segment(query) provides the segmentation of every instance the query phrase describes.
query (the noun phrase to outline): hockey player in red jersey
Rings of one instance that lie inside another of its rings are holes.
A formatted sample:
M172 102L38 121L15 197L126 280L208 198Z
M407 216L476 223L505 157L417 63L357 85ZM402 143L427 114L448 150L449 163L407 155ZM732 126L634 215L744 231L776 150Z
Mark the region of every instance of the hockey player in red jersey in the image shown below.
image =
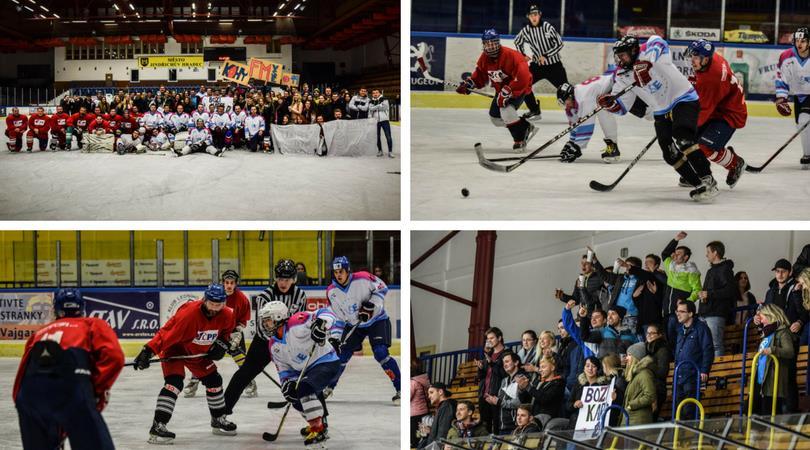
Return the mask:
M51 123L51 116L46 115L43 107L37 107L36 113L29 118L29 131L26 136L27 150L30 153L33 149L34 138L38 139L40 151L46 151Z
M222 276L222 282L226 295L226 306L233 310L235 322L235 326L230 338L228 352L239 367L243 365L245 358L246 349L244 341L244 331L250 319L251 313L251 306L250 301L246 295L237 287L239 276L235 270L226 270ZM184 390L184 397L194 397L199 384L199 380L194 376ZM245 396L249 398L257 397L256 384L253 379L245 391Z
M128 110L124 110L123 116L120 122L120 126L121 134L131 134L133 130L138 130L138 122L136 117L132 116L132 113Z
M537 130L534 126L518 115L517 110L524 101L524 96L531 91L532 76L522 54L513 49L501 46L499 35L495 29L486 29L482 35L483 51L478 60L474 71L471 76L464 79L457 89L457 93L469 95L472 89L481 88L491 83L497 94L491 104L489 112L491 120L498 127L507 127L514 140L513 149L520 152L524 151L529 140L533 137Z
M28 117L19 113L19 108L15 107L11 109L13 113L6 118L6 129L5 134L9 140L7 144L10 152L19 152L22 148L22 138L28 127Z
M123 118L114 107L111 108L109 113L104 115L104 119L108 124L108 129L110 133L114 133L116 136L120 136L121 132L120 129Z
M73 449L114 449L114 444L101 414L108 401L110 389L123 368L124 355L116 335L107 322L101 319L84 317L84 300L79 289L60 289L54 295L54 309L56 320L46 325L27 340L13 388L13 398L18 411L22 444L25 449L60 449L62 441L67 437Z
M148 442L152 444L170 444L174 439L176 434L167 430L166 425L171 418L177 398L183 387L183 380L186 368L206 386L206 395L211 418L211 427L214 434L231 436L236 434L236 425L226 420L224 395L221 377L214 362L221 359L229 348L230 333L234 328L234 318L233 311L225 305L226 297L225 290L221 284L211 284L206 289L203 299L188 302L181 306L144 347L135 360L135 370L149 368L151 356L157 355L162 359L170 358L161 362L165 383L159 394ZM189 356L201 354L202 356L189 358Z
M67 150L71 150L73 137L75 136L79 150L84 146L82 142L83 134L87 130L89 126L95 119L95 115L87 113L86 108L82 106L79 113L76 113L71 116L68 121L68 127L66 133L66 144Z
M734 152L733 148L726 145L736 130L745 126L747 118L747 109L743 87L738 81L726 60L720 54L715 53L713 43L702 39L689 44L688 52L695 75L693 83L698 93L700 102L700 111L698 119L698 142L701 150L709 160L721 165L728 170L726 182L729 187L733 188L743 173L746 165L744 160Z
M50 132L55 142L52 141L51 148L55 149L58 141L58 147L62 150L66 150L66 131L70 116L64 112L62 106L58 105L56 108L56 113L51 116Z
M111 130L108 122L104 120L103 116L100 115L95 117L95 120L90 123L88 127L88 132L95 134L103 135L111 132Z

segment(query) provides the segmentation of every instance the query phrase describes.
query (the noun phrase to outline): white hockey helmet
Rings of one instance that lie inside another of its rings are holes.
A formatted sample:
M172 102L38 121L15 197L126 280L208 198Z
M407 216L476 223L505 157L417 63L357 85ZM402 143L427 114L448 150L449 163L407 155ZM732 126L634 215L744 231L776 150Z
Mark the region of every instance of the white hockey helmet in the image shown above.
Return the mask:
M276 329L288 319L289 315L289 309L282 301L270 301L263 306L259 311L259 319L263 328L270 334L275 333ZM273 321L272 327L270 329L265 323L268 319Z

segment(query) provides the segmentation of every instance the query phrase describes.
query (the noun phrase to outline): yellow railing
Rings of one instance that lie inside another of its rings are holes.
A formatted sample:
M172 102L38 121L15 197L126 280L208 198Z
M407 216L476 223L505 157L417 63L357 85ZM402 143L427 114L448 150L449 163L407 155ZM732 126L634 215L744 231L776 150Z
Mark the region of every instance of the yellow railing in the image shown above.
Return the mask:
M756 382L757 366L759 362L759 358L762 354L762 349L754 355L751 366L751 378L752 378L749 389L749 394L748 417L746 433L746 444L750 444L750 436L751 422L750 418L753 412L754 388ZM779 361L773 354L767 354L767 356L773 360L774 364L772 399L772 405L771 418L776 415L778 385L779 375ZM769 448L773 447L774 429L771 428L769 443Z
M680 414L683 407L684 406L689 403L695 404L698 407L700 416L700 423L699 428L703 429L703 422L705 417L705 413L704 408L701 402L694 398L689 397L684 399L679 403L677 407L675 416L676 426L674 431L673 440L673 448L677 449L678 445L678 441L679 427L677 423L680 419ZM698 449L702 449L703 434L699 434L698 441Z

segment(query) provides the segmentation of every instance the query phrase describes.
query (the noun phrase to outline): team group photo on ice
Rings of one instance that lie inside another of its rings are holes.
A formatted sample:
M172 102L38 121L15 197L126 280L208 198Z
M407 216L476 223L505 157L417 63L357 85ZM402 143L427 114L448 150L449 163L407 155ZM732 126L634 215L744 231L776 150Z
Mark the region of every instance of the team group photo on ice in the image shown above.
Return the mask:
M20 423L0 435L2 448L19 448L32 449L72 448L77 449L147 448L153 445L174 445L180 448L218 448L235 445L241 448L395 448L399 440L400 371L396 357L389 352L396 336L391 322L399 317L399 297L389 295L389 285L378 276L352 264L347 256L336 256L326 264L328 283L323 294L313 291L302 262L282 257L272 266L272 285L257 291L255 279L247 287L236 269L226 269L202 291L176 296L165 307L172 315L152 332L143 332L148 339L138 350L123 332L126 326L98 311L111 303L100 290L75 287L40 290L49 312L27 326L29 336L21 352L11 394L16 412ZM3 304L25 308L26 295L4 289L0 294ZM124 302L115 305L123 311L140 309ZM2 358L3 370L11 370L12 358ZM211 273L220 265L231 265L224 258L212 264ZM380 277L387 262L375 265ZM4 306L4 316L12 317L11 309ZM209 414L202 413L203 400ZM311 249L301 255L312 257Z
M425 218L435 217L441 207L436 195L438 187L452 217L467 218L497 202L498 213L492 218L575 218L573 206L627 215L663 201L687 217L710 217L718 212L745 212L774 198L787 204L788 196L776 194L777 178L792 184L807 177L799 169L810 169L810 133L805 131L810 115L806 110L808 88L805 62L810 56L810 29L804 25L790 30L788 43L770 51L773 69L768 111L765 102L747 100L750 74L741 72L730 44L707 39L671 41L646 29L641 35L621 30L616 41L600 40L589 46L576 38L564 39L552 23L560 18L546 20L540 5L530 4L520 18L516 9L509 26L518 33L504 37L498 28L485 28L479 35L479 53L463 54L460 49L474 52L474 33L422 33L418 18L414 19L411 44L414 154L413 179L431 178L439 168L458 167L426 189L415 188L412 203L413 213ZM705 209L677 201L681 188L687 199L713 205ZM622 170L598 169L593 160L620 166ZM489 102L488 113L465 110ZM538 102L535 86L552 95ZM441 131L430 124L440 115L445 123ZM586 53L597 56L601 47L605 48L597 61L583 59ZM486 131L485 113L496 128ZM790 117L792 124L764 117ZM469 120L482 126L469 134ZM470 98L452 98L451 90ZM601 71L589 74L582 69L592 67ZM425 23L425 29L435 30L437 25ZM566 166L549 167L556 160ZM660 166L671 166L669 176ZM502 174L495 177L480 168Z
M0 220L197 220L200 210L209 210L210 220L396 220L400 216L401 164L400 2L396 0L358 0L348 4L323 0L255 2L249 6L237 0L206 2L186 0L173 5L144 0L144 4L90 0L84 4L69 4L52 0L27 0L31 5L0 2L0 13L11 32L0 43L7 71L0 75L0 177L5 181L0 200ZM322 194L331 188L339 177L344 194L360 199L338 209ZM304 180L295 195L280 195L290 191L290 172ZM236 211L217 208L237 197L241 198ZM68 178L75 181L65 184L54 181Z

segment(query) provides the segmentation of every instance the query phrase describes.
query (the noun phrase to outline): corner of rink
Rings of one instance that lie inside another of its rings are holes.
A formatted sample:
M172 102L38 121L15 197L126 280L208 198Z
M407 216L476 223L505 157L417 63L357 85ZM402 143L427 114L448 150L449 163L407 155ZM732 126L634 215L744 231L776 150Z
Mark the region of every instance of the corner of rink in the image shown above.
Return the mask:
M372 356L357 356L351 359L334 393L327 401L330 439L326 443L330 450L372 450L400 448L400 408L390 401L394 393L393 385ZM261 374L256 378L259 396L255 398L241 398L228 418L238 426L236 437L212 435L205 396L200 394L192 398L178 397L173 417L167 427L177 435L172 449L219 450L226 448L237 448L242 450L303 449L303 440L298 431L307 424L299 414L291 408L278 439L272 444L262 440L262 432L275 433L284 410L266 408L267 401L284 401L279 389ZM159 366L155 365L144 371L135 371L130 367L125 367L112 389L110 402L103 415L117 448L131 450L154 450L156 446L146 443L158 394L164 382ZM7 424L0 432L0 448L10 450L22 449L16 410L10 400L13 382L9 381L0 388L0 396L8 400L0 411L0 420ZM19 363L19 358L0 358L0 372L6 380L13 380ZM226 386L236 369L236 364L227 357L216 363ZM275 367L271 363L265 370L277 379Z

